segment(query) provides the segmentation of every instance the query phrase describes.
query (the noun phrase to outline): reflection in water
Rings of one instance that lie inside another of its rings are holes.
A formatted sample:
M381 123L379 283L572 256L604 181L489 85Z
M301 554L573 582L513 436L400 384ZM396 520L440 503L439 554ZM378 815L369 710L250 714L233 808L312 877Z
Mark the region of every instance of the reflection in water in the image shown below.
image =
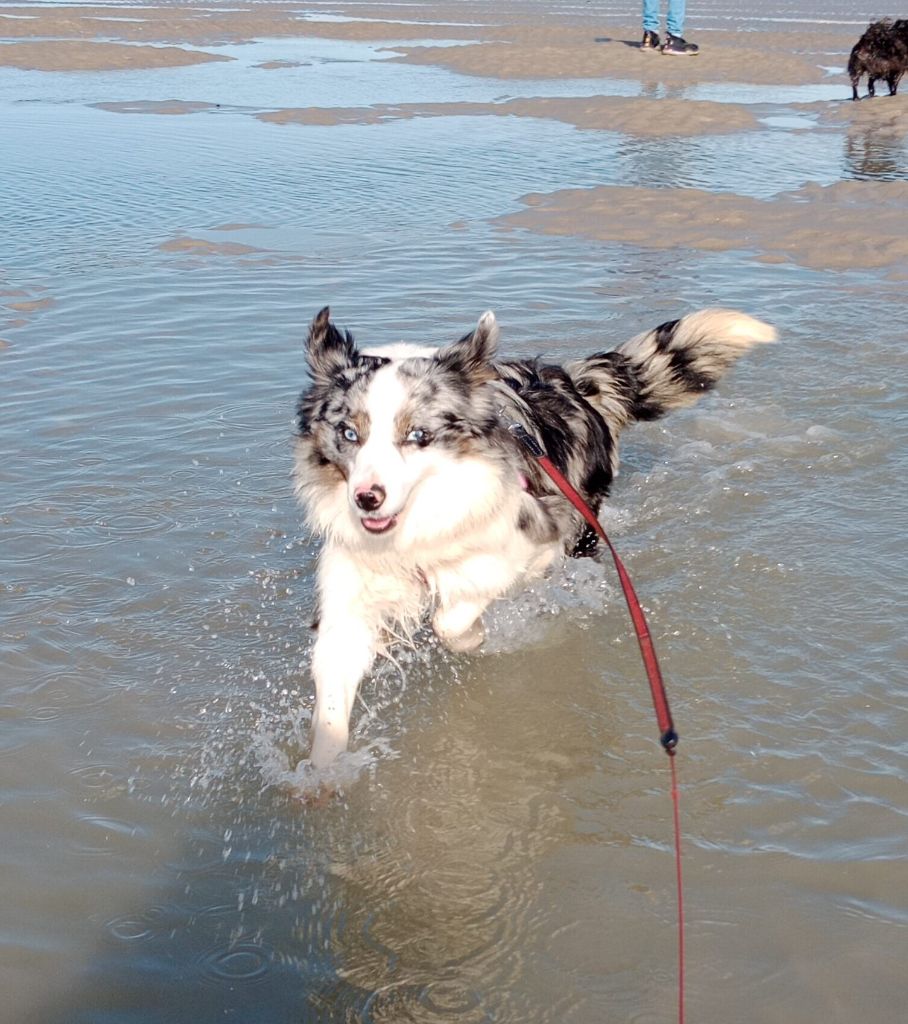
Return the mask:
M640 87L640 95L645 98L653 99L674 98L682 98L685 94L686 86L678 83L669 83L656 79L642 79Z
M702 174L692 172L691 168L698 165L696 149L686 138L672 136L657 139L641 137L635 138L625 136L620 139L617 148L618 155L624 160L627 171L627 179L624 184L641 186L649 188L676 188L695 187L702 182Z
M908 180L908 139L905 132L894 131L890 126L851 124L848 129L844 143L844 159L846 176L858 179Z

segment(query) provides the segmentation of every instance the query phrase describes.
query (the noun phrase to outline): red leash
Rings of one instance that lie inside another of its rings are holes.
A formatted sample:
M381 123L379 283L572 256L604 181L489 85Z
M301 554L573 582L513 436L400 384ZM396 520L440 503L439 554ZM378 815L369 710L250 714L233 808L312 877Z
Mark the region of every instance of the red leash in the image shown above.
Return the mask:
M683 885L681 852L680 801L675 760L675 750L679 738L673 723L663 679L655 649L644 614L629 576L614 546L590 507L551 461L534 437L519 423L513 422L508 424L508 429L536 459L545 472L608 547L615 565L636 634L649 684L660 735L660 742L670 759L678 917L679 1024L685 1024L685 957Z

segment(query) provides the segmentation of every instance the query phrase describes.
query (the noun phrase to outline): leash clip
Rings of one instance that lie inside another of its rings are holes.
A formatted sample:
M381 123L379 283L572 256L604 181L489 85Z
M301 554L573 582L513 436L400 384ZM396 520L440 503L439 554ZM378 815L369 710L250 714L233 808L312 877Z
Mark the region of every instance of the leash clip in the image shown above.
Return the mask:
M675 750L679 741L679 737L673 728L668 728L660 737L660 742L666 752L670 756L674 756Z
M507 429L509 433L522 443L527 450L537 459L545 457L545 452L539 443L526 429L521 423L515 421L508 424Z

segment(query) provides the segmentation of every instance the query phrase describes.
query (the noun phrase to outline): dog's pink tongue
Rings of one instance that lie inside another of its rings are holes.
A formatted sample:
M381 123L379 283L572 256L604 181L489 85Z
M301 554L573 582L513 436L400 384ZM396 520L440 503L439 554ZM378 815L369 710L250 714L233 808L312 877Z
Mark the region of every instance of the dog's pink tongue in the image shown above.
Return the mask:
M362 519L363 527L372 532L380 533L386 531L394 522L394 517L389 517L380 519L374 518Z

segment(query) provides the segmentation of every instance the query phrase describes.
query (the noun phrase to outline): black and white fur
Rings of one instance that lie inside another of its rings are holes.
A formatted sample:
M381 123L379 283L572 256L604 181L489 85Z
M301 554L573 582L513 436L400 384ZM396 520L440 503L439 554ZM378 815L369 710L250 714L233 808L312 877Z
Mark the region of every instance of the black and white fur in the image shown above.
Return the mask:
M847 70L852 84L853 100L859 100L858 87L861 77L866 74L868 82L868 97L874 97L876 80L882 79L886 80L891 97L896 95L899 82L908 69L908 19L883 19L869 25L850 53Z
M592 532L507 429L508 422L521 421L595 511L606 496L618 466L618 437L625 426L695 403L750 346L776 339L772 327L739 312L707 309L664 324L608 352L553 365L534 360L496 361L498 329L493 313L484 313L474 331L442 349L405 344L359 350L350 333L336 329L326 307L315 317L308 335L308 360L312 381L299 400L295 468L296 493L306 509L310 526L324 541L318 572L319 623L313 658L316 699L312 721L310 761L318 768L327 765L347 746L349 719L359 684L377 656L396 638L409 636L427 613L440 640L455 650L472 650L483 642L481 615L489 603L542 572L563 553L578 553L594 544Z

